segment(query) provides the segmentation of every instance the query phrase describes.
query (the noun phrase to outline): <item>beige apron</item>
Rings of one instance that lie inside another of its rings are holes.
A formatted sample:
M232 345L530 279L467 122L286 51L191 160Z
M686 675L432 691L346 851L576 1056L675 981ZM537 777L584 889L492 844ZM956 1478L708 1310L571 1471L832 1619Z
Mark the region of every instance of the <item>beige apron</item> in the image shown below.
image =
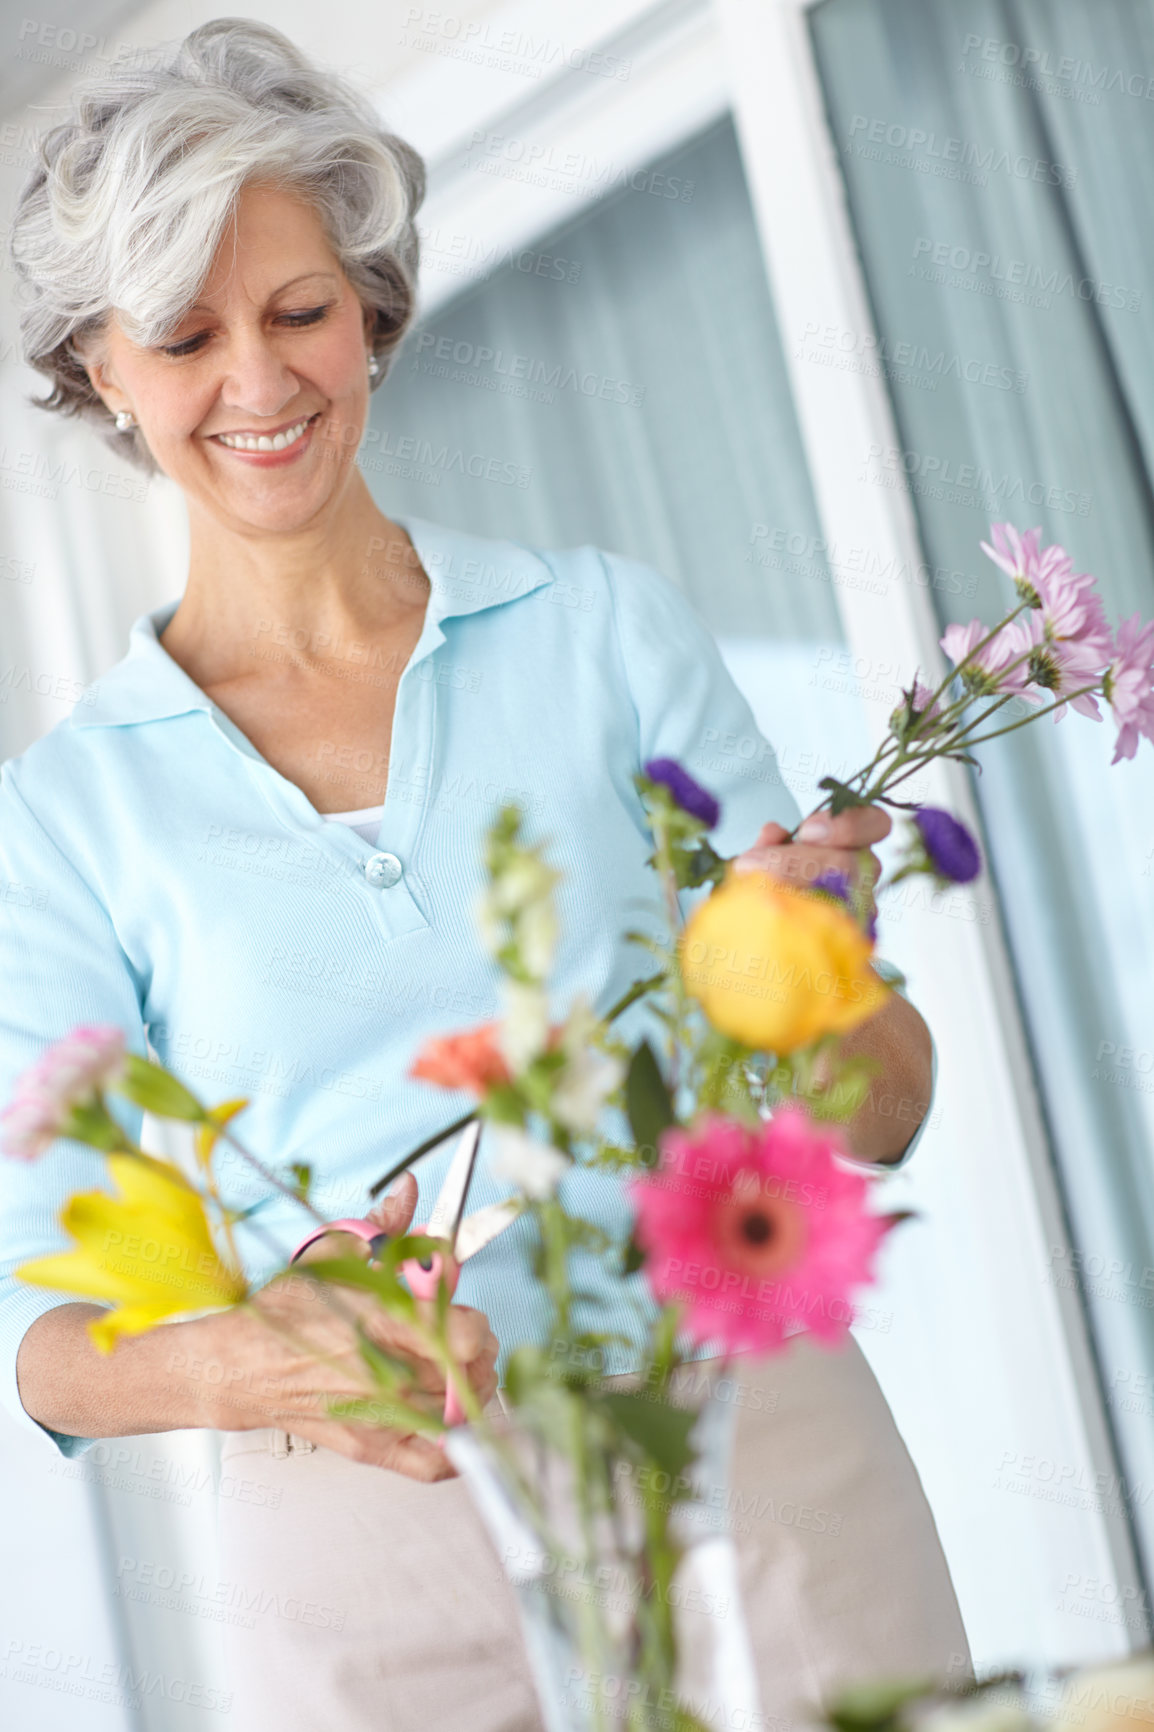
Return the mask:
M541 1724L523 1650L515 1599L461 1479L425 1486L272 1430L223 1435L222 1474L248 1476L266 1488L260 1501L219 1500L222 1575L229 1586L230 1619L224 1629L236 1724L250 1732L537 1732ZM855 1342L827 1351L804 1339L773 1360L742 1359L716 1390L739 1408L728 1510L736 1537L743 1600L760 1682L763 1714L735 1732L805 1726L810 1708L842 1682L897 1672L957 1677L969 1669L967 1639L926 1496L875 1378Z

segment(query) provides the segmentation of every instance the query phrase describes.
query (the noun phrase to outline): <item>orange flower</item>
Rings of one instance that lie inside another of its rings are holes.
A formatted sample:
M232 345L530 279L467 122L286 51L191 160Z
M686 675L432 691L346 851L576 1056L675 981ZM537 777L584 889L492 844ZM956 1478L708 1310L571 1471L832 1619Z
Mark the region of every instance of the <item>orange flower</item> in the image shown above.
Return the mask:
M507 1084L511 1081L510 1071L498 1044L499 1024L487 1023L476 1028L426 1041L409 1072L411 1076L451 1089L468 1089L480 1096L491 1086Z

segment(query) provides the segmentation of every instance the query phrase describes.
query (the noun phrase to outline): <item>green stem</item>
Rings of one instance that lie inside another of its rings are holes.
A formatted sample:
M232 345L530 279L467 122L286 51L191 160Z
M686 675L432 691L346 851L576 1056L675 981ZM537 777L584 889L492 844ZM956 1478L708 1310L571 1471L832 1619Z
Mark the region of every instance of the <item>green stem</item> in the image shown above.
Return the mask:
M218 1126L220 1139L228 1142L263 1179L290 1200L304 1209L316 1223L323 1226L328 1224L325 1219L310 1201L288 1185L246 1148L227 1126Z
M968 745L973 746L1004 735L1053 713L1074 698L1091 693L1100 692L1100 684L1096 682L1067 694L1047 708L1039 709L1011 724L969 741Z
M904 768L913 758L920 764L946 754L938 748L911 754L905 749L920 733L935 703L944 696L950 685L1007 626L1032 604L1024 601L976 643L966 657L952 669L928 698L920 718L904 741L898 741L889 731L869 763L852 777L846 787L856 784L864 804L880 798L879 790L893 786L912 772ZM934 734L924 742L929 747L941 739L942 734L972 701L972 694L964 694L933 720ZM884 759L896 753L894 760L874 787L867 788L868 780ZM1001 670L1001 677L1029 659L1030 651L1026 651ZM821 811L833 801L830 793L814 811ZM797 833L796 827L787 838L793 842ZM904 772L899 778L893 775L899 770Z
M478 1116L478 1109L474 1108L437 1133L426 1139L370 1187L368 1195L374 1199L398 1177L410 1168L417 1160L457 1132L462 1130Z

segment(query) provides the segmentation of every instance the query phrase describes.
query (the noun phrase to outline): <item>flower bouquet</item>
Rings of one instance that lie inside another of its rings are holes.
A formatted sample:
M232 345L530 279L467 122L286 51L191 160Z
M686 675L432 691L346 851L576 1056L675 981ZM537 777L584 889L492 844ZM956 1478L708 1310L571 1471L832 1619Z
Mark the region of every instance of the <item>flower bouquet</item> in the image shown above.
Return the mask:
M1031 1673L1019 1670L998 1671L980 1679L935 1680L908 1678L888 1679L852 1687L815 1712L814 1720L836 1732L1045 1732L1135 1732L1136 1728L1154 1726L1154 1651L1146 1649L1107 1665Z
M480 939L501 972L499 1018L425 1043L411 1067L415 1078L475 1097L472 1110L396 1165L374 1192L476 1115L485 1122L487 1155L531 1221L533 1272L548 1306L543 1337L514 1346L505 1365L503 1416L482 1409L449 1348L449 1291L422 1303L407 1288L402 1265L446 1247L412 1232L377 1246L371 1259L337 1257L297 1268L335 1308L351 1288L410 1325L442 1367L468 1423L446 1438L517 1589L546 1723L552 1728L664 1725L687 1732L721 1712L757 1711L753 1668L737 1608L705 1630L686 1615L689 1594L735 1596L732 1540L713 1526L724 1479L729 1407L684 1399L685 1369L694 1359L783 1352L801 1332L834 1346L848 1334L856 1293L874 1279L879 1248L897 1219L872 1207L873 1178L853 1164L840 1126L864 1106L875 1064L842 1051L843 1038L883 1009L893 988L873 966L875 922L870 874L825 873L804 888L720 857L710 843L718 803L675 761L651 760L637 782L651 828L661 921L625 936L648 960L627 994L601 1014L581 998L556 1015L548 985L557 932L554 870L513 806L499 812L485 837L486 886L477 911ZM109 1309L88 1327L99 1349L171 1319L252 1301L232 1234L242 1214L222 1193L214 1162L223 1145L320 1226L306 1165L276 1170L241 1143L235 1122L246 1101L207 1105L166 1069L128 1051L119 1030L85 1027L52 1046L23 1077L0 1123L6 1153L29 1160L63 1136L100 1150L115 1187L72 1196L61 1215L72 1249L23 1265L21 1279L103 1301ZM852 779L823 782L830 811L877 802L912 811L909 845L889 882L917 873L964 884L980 871L980 851L966 827L943 810L912 806L894 791L936 757L973 763L972 748L1041 714L1110 706L1120 727L1115 760L1154 735L1154 628L1131 619L1111 634L1091 577L1076 575L1064 550L997 524L987 551L1014 581L1018 604L995 628L950 626L941 643L955 667L934 690L917 679L903 692L874 758ZM342 1416L436 1436L445 1423L413 1389L404 1361L384 1353L359 1324L365 1395L338 1408ZM107 1102L112 1093L195 1129L195 1172L146 1154L129 1139ZM575 1166L618 1176L632 1206L632 1230L622 1242L571 1208L565 1178ZM575 1260L599 1258L637 1323L631 1339L582 1320ZM628 1377L605 1376L606 1352L628 1339L635 1363ZM1014 698L1034 707L1025 717L989 725Z

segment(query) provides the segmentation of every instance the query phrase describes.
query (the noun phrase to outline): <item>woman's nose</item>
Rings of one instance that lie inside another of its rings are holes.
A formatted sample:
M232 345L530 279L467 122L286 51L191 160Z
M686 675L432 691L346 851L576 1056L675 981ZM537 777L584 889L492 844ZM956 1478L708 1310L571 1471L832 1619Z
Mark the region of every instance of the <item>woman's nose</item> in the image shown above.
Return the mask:
M221 401L226 407L266 418L274 415L299 393L299 381L278 355L276 345L262 335L245 335L234 339L228 347L221 389Z

